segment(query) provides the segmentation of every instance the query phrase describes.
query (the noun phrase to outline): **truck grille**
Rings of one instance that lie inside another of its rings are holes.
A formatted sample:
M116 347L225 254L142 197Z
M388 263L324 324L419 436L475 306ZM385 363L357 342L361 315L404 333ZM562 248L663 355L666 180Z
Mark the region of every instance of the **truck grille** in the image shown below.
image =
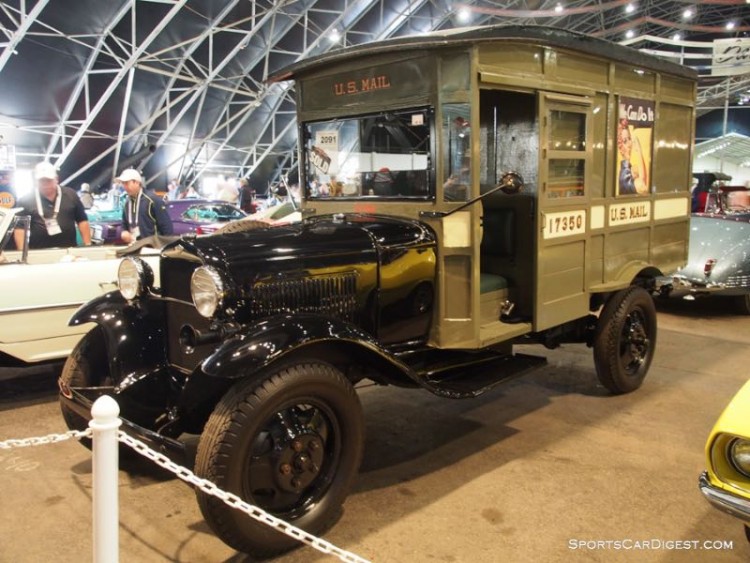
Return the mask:
M201 264L196 262L174 259L162 259L161 270L162 293L166 297L172 298L166 303L166 327L168 347L168 359L171 365L191 372L208 353L215 348L215 344L207 344L197 347L191 352L184 351L179 344L179 332L184 325L188 324L199 330L207 330L210 325L210 321L199 314L192 303L192 299L190 291L190 282L193 271Z
M353 321L356 311L357 275L354 271L346 274L319 276L257 283L252 289L251 312L254 317L259 318L286 313L312 313L325 314Z

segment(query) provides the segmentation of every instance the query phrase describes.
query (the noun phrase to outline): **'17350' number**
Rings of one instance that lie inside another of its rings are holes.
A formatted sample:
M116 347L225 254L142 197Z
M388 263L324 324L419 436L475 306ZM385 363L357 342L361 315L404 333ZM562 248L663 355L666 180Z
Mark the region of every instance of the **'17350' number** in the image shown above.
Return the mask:
M552 238L571 235L581 233L585 231L585 211L581 211L554 213L547 215L546 227L544 235L545 238Z

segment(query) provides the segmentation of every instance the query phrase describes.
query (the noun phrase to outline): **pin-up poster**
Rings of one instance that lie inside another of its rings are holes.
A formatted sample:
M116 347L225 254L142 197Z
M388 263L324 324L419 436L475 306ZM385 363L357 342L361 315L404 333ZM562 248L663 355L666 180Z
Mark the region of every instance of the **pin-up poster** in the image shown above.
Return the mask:
M619 104L617 126L617 175L616 182L618 195L642 195L650 193L651 170L655 106L653 101L633 98L619 97Z

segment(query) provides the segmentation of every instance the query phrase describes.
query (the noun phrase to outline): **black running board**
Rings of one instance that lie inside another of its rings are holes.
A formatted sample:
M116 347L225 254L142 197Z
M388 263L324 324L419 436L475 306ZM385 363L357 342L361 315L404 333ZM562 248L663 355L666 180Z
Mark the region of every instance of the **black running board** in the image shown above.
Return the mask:
M538 356L523 354L507 354L494 356L483 356L476 361L463 363L449 367L441 366L436 369L426 369L420 373L423 387L439 396L456 399L477 397L499 384L546 365L546 358Z

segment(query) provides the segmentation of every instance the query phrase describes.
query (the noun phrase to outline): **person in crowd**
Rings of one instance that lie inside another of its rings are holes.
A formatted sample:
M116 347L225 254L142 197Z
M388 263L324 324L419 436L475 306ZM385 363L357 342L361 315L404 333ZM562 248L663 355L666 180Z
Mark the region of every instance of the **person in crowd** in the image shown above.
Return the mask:
M94 203L94 198L91 192L90 185L87 183L83 183L78 194L79 198L85 209L89 209L93 207Z
M190 185L183 191L179 194L179 199L198 199L201 197L200 195L193 185Z
M122 198L124 191L121 184L115 181L112 184L110 189L107 193L107 199L112 209L120 209L122 205Z
M31 216L29 234L29 248L73 247L77 245L76 225L84 245L91 245L91 235L89 223L84 207L75 190L59 185L57 171L53 164L45 161L37 164L34 169L34 175L37 185L36 189L19 199L18 206L23 209L18 214ZM22 249L24 244L24 229L15 229L14 236L16 247Z
M130 168L123 171L116 180L121 183L128 197L123 209L122 240L129 244L137 240L154 235L173 235L173 225L166 208L166 203L152 191L146 190L143 185L143 180L141 175L137 170Z
M283 185L278 185L277 187L271 189L271 193L267 199L262 209L268 209L280 205L286 201L288 193L286 187Z
M240 193L237 185L233 177L225 180L220 184L217 196L218 200L235 205L239 204Z
M239 205L242 210L249 214L255 213L256 209L255 198L255 190L251 187L248 178L242 178L239 180L240 192L240 196Z
M177 200L179 197L180 189L181 187L178 179L174 179L168 184L167 199L170 200Z

